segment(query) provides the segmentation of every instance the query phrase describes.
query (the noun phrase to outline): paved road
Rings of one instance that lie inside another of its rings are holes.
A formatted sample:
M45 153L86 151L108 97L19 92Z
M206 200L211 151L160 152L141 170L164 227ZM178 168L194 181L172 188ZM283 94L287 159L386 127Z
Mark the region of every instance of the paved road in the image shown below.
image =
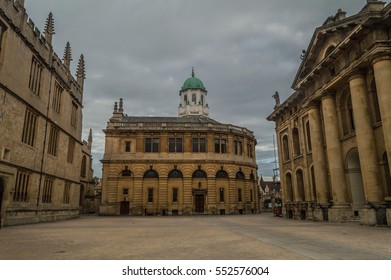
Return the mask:
M33 259L47 260L54 259L97 259L101 260L118 259L144 259L171 260L179 259L186 260L193 259L197 260L210 259L220 260L251 259L287 260L318 259L337 260L342 259L363 260L378 259L391 259L391 229L387 227L374 227L362 226L357 223L332 224L321 222L299 221L273 217L270 213L261 215L223 216L130 217L108 217L84 216L79 219L52 223L28 225L4 228L0 229L0 259L16 260Z

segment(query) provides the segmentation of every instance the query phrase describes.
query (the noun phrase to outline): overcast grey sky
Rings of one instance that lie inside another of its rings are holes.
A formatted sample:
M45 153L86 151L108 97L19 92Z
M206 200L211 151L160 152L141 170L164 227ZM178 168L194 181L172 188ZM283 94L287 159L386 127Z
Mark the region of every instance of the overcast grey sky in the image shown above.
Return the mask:
M102 131L111 115L115 101L124 98L124 110L127 115L162 116L176 116L179 103L179 91L184 82L191 74L191 66L195 67L195 75L202 80L208 91L208 100L211 118L223 123L229 123L246 127L254 132L258 141L257 150L257 160L259 167L259 174L265 177L273 175L274 161L273 141L274 124L265 119L273 110L274 105L273 92L278 91L283 102L292 92L291 85L300 63L301 50L307 48L315 28L323 24L327 17L335 14L339 8L347 12L347 17L356 13L366 4L366 0L201 0L194 1L180 0L25 0L26 11L42 32L49 12L53 12L55 29L53 43L56 53L62 58L67 40L71 43L73 59L72 70L73 75L80 55L83 52L86 62L86 77L84 95L83 139L87 138L89 129L93 128L93 155L95 176L101 176L101 166L99 161L102 157L104 148L104 135Z

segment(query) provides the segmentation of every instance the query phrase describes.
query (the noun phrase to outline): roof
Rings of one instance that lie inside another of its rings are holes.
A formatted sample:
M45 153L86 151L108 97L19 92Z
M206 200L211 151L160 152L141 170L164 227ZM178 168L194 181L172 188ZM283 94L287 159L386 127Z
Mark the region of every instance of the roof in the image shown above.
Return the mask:
M125 115L121 120L121 122L132 123L182 123L180 124L189 123L202 123L206 124L209 123L216 124L220 124L220 123L212 119L205 116L199 115L189 115L181 117L159 117L137 116L129 116Z
M206 90L205 86L204 86L202 81L196 77L195 78L194 69L193 67L192 72L192 77L188 78L184 83L181 89L183 92L183 90L192 89L200 89L204 91L206 91Z

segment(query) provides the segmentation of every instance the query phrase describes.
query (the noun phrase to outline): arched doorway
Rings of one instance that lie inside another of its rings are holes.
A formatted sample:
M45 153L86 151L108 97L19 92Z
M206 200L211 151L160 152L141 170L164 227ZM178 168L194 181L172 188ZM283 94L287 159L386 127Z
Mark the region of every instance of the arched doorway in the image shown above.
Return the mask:
M4 182L2 178L0 178L0 229L2 224L2 218L1 220L2 214L2 208L3 196L5 187Z
M348 177L350 185L351 194L352 200L352 209L354 212L355 216L358 216L358 211L364 206L365 202L365 195L361 172L359 155L357 149L352 149L349 153L346 160L347 166Z

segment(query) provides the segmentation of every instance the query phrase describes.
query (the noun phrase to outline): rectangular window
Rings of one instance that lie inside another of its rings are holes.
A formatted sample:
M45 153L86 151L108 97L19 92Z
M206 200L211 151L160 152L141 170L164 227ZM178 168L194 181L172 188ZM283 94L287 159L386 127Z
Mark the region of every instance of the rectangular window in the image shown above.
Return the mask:
M71 164L73 163L74 155L75 145L76 143L74 139L70 137L69 136L68 149L67 162Z
M130 141L126 141L125 144L125 152L130 152L131 150L131 142Z
M75 128L77 127L78 115L78 105L76 103L72 102L71 120L71 126Z
M173 188L173 196L172 201L174 202L178 202L178 188Z
M148 188L148 202L151 203L153 202L153 188Z
M253 156L253 147L250 143L249 145L248 143L247 148L248 157L252 158Z
M234 154L238 155L242 155L242 151L243 147L242 149L243 146L241 141L239 141L235 140L234 143Z
M145 138L145 152L148 153L158 153L159 151L159 138Z
M43 191L42 196L42 203L51 203L52 199L52 193L53 183L53 179L49 178L45 178Z
M224 202L224 188L220 188L219 196L220 198L220 202Z
M123 189L123 195L128 195L128 190L129 192L128 188L124 188L126 189Z
M13 201L26 202L27 200L28 191L29 181L29 174L19 171L17 173L15 186L15 190L14 194Z
M70 200L70 194L71 182L65 182L63 197L63 203L65 204L69 204Z
M193 152L198 153L205 153L206 151L206 138L193 138L192 141Z
M250 201L253 202L253 191L254 190L250 189Z
M52 107L55 112L60 113L61 109L61 101L63 89L59 84L60 83L56 82L55 85L53 97L52 103Z
M40 95L41 83L41 79L43 67L41 63L33 56L30 70L29 87L29 88L31 91L33 93L39 96Z
M179 153L183 152L183 142L182 138L169 138L169 152L171 153L175 153L175 152Z
M57 150L59 135L59 130L56 128L52 126L51 126L50 130L49 139L48 148L47 152L52 155L55 156L57 155Z
M33 112L26 108L24 124L23 132L22 137L22 142L28 144L26 145L34 146L35 137L36 131L37 121L37 117Z
M226 140L224 139L215 139L214 144L215 142L215 153L226 153Z
M238 190L238 202L242 202L242 189L238 189L237 192Z

